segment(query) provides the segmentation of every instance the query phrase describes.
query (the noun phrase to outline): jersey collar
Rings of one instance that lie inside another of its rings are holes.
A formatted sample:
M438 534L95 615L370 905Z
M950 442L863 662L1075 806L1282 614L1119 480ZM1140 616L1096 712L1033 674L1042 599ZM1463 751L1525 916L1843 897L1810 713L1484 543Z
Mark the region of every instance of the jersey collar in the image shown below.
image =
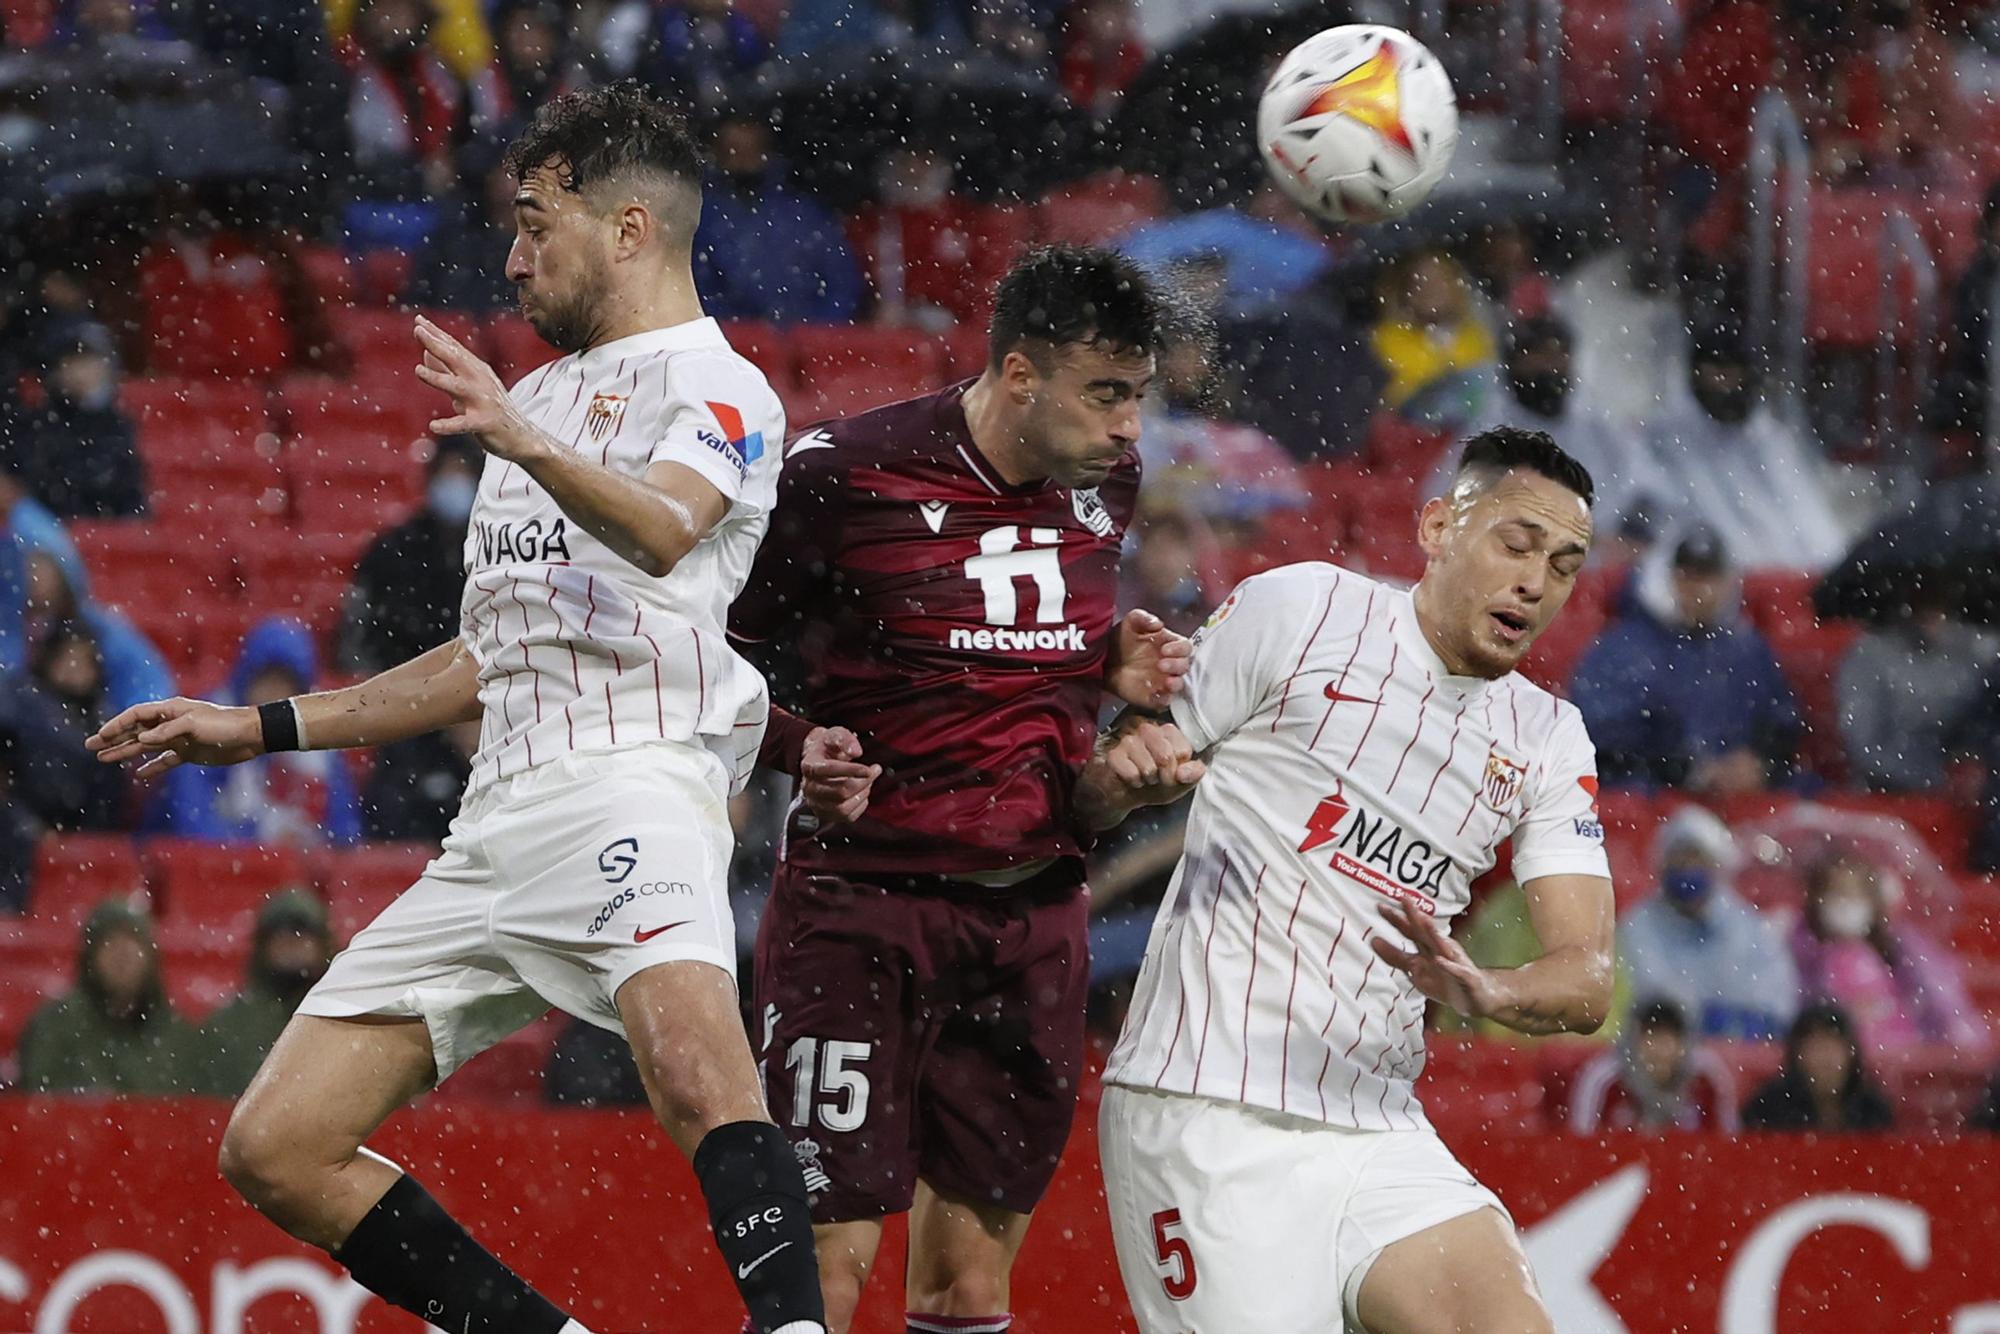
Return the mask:
M1417 663L1440 685L1461 695L1478 695L1492 684L1487 678L1452 674L1431 646L1418 623L1413 595L1405 592L1399 613L1394 617L1394 629L1401 651Z
M727 346L727 342L717 321L710 316L646 331L592 347L580 355L579 361L587 365L600 365L606 362L646 355Z

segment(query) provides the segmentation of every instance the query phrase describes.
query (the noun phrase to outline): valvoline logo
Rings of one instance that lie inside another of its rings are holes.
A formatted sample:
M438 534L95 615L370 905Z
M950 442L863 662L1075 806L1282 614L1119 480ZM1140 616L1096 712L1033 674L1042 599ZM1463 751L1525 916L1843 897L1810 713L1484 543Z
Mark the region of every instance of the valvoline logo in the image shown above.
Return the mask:
M740 475L746 475L750 465L760 458L764 450L762 432L747 431L741 412L732 405L707 400L705 404L722 429L723 437L715 437L707 432L697 432L705 445L721 454L735 465Z

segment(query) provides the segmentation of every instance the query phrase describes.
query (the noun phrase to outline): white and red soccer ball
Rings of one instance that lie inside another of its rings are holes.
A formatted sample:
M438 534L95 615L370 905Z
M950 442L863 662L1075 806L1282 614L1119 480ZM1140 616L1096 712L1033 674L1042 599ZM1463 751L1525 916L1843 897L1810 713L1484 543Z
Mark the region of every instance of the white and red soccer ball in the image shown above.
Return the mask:
M1259 147L1277 184L1306 210L1334 222L1376 222L1403 215L1428 196L1444 176L1458 139L1457 105L1449 78L1436 56L1409 34L1388 26L1360 24L1329 28L1299 45L1278 65L1261 96L1257 127Z

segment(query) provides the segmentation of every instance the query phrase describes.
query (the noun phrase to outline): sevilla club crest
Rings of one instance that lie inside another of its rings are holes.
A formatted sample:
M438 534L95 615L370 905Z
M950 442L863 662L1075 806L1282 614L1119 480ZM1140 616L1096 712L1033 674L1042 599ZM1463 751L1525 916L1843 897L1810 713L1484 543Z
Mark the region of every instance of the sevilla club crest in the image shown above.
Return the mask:
M1489 754L1483 778L1481 797L1496 812L1506 813L1518 797L1526 772L1526 766L1501 754L1497 749L1492 749Z
M587 431L593 440L602 442L617 430L628 405L629 396L596 393L590 403L586 415Z

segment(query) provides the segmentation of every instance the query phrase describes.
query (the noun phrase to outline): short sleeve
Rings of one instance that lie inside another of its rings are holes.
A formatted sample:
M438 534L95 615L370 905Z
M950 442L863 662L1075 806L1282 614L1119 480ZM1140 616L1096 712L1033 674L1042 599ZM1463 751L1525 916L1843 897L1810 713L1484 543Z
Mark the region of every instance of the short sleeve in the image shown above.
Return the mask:
M1312 618L1307 613L1321 595L1318 579L1309 567L1293 566L1267 572L1244 581L1219 605L1193 637L1194 652L1184 688L1171 705L1173 719L1198 753L1208 750L1257 714L1285 679Z
M1520 883L1555 875L1610 876L1603 829L1596 807L1598 785L1594 747L1580 716L1573 707L1563 706L1546 748L1532 778L1525 815L1513 834L1513 874Z
M746 505L759 510L769 509L768 488L755 484L775 468L783 430L782 413L767 382L754 366L733 354L681 354L669 364L667 392L657 437L647 463L673 462L689 467L711 483L733 505Z

